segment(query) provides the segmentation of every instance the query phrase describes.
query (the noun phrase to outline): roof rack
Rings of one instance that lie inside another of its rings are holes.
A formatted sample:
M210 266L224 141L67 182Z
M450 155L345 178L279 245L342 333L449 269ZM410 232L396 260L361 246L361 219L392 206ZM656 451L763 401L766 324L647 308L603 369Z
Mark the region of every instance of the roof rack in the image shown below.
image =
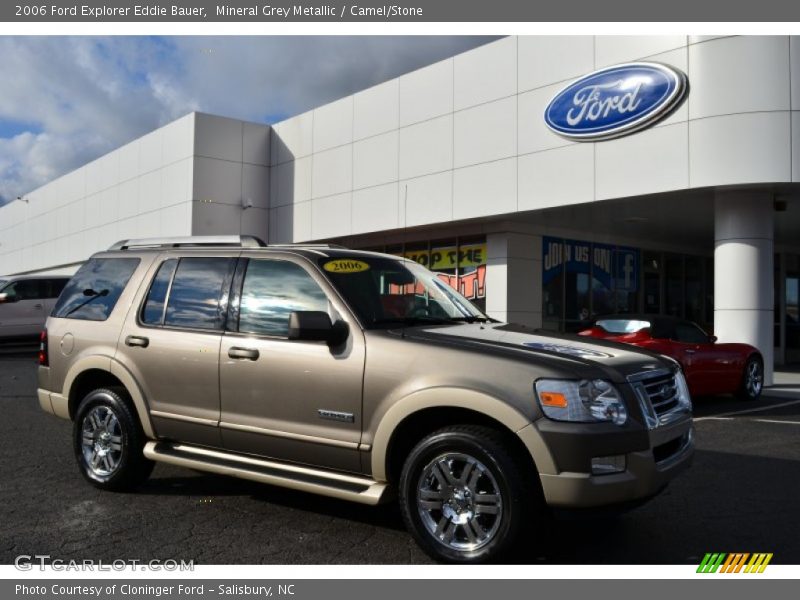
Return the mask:
M137 248L165 248L219 246L250 248L257 248L266 247L265 242L255 236L245 235L231 235L229 236L195 236L160 238L128 239L122 240L111 246L108 250L125 250Z
M119 241L109 248L109 250L154 249L188 247L212 247L271 248L297 248L320 249L347 249L342 245L324 243L292 243L267 244L258 237L249 235L209 235L205 236L194 236L159 238L127 239Z

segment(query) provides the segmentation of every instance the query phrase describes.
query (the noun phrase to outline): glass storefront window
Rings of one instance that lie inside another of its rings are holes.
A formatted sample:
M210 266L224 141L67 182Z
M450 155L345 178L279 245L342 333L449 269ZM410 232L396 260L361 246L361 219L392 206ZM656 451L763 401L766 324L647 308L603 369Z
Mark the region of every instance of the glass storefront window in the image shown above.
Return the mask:
M703 323L703 306L704 302L703 285L703 261L701 257L691 256L685 257L685 277L684 294L685 318L699 323Z
M614 286L616 306L615 311L621 313L632 313L638 311L639 272L640 256L639 250L634 248L619 247L614 250Z
M462 240L459 246L458 257L458 291L482 310L486 309L486 275L487 263L485 238L469 240Z
M687 317L706 327L713 318L713 263L713 258L684 255L673 255L608 244L543 237L542 313L544 329L572 332L585 327L588 320L604 314L619 313L664 313Z
M665 255L665 313L672 316L683 317L684 309L684 302L683 287L684 281L683 256Z
M661 257L659 253L649 252L643 252L643 261L644 295L643 302L644 312L647 314L660 314L661 310Z
M594 243L591 251L592 261L591 265L592 281L592 303L590 309L590 316L615 313L616 303L613 283L613 263L615 248L611 246Z

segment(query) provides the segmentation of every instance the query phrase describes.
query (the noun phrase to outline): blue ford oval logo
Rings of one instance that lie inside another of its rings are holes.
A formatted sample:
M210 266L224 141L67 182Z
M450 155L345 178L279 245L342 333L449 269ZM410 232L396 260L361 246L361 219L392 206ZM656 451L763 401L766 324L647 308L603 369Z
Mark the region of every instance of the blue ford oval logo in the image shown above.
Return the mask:
M546 124L552 131L566 138L578 141L596 141L610 139L633 133L651 125L668 115L679 106L685 97L688 86L685 74L669 66L657 63L639 62L612 66L595 72L581 78L559 92L548 104L544 116Z

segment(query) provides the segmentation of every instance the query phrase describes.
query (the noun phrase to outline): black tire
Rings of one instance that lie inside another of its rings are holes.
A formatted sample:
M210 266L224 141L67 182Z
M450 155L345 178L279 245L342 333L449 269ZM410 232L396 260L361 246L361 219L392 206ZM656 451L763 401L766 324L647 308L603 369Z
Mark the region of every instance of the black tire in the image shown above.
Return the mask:
M126 491L135 488L148 478L154 466L153 462L145 458L142 451L146 441L137 416L131 407L127 393L123 388L101 388L92 391L81 401L73 425L73 446L79 469L85 479L98 488L114 491Z
M461 563L496 562L508 554L521 536L533 530L534 522L544 516L544 504L539 486L534 484L535 474L509 451L502 435L494 429L471 425L458 425L441 429L428 435L412 449L402 468L398 492L401 509L406 526L417 542L430 556L441 561ZM444 457L444 466L440 467L437 475L431 467ZM476 472L480 473L470 491L468 484ZM466 467L470 459L476 462L468 472ZM476 531L486 533L485 540L476 535ZM487 500L499 495L499 503ZM452 485L444 486L442 476ZM498 512L484 514L487 508ZM465 524L454 522L466 518ZM492 494L492 487L496 487L497 494ZM444 471L450 469L449 478ZM439 504L441 508L430 508Z
M764 371L763 359L758 355L754 354L749 357L746 362L742 373L742 377L739 389L735 395L740 399L746 401L754 401L759 398L763 389Z

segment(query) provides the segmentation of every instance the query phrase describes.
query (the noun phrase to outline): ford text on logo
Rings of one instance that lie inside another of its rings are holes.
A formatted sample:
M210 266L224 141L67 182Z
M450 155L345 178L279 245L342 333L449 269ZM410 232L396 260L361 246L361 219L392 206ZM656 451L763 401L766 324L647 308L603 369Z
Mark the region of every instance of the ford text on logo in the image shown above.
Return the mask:
M549 129L566 138L578 141L596 141L610 139L629 134L649 126L665 117L678 107L685 97L688 86L685 74L664 64L639 62L619 65L603 69L583 77L559 92L551 101L545 110L544 118Z

